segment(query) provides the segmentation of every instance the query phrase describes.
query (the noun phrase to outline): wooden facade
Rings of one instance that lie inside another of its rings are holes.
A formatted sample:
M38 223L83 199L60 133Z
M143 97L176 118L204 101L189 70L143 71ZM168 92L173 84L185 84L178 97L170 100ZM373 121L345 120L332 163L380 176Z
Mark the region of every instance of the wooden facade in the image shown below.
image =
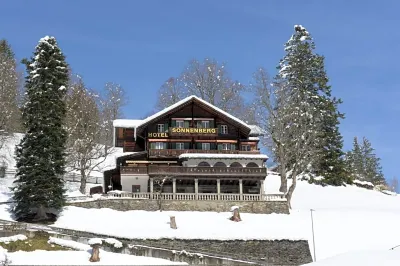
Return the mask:
M113 190L117 187L127 192L152 192L158 180L168 176L170 184L165 184L164 188L166 192L177 193L177 189L182 192L198 193L204 189L204 193L238 193L243 192L243 180L248 188L246 193L261 193L261 186L267 172L264 164L251 163L251 155L260 156L257 134L251 133L251 128L241 121L197 98L193 97L181 103L148 118L135 125L115 125L115 146L123 148L124 152L136 152L121 158L117 161L117 167L110 178L105 178L106 191ZM183 154L196 154L196 159L204 153L205 159L198 164L189 160L185 162L179 157ZM237 162L231 167L223 162L229 159L234 159L243 154L248 155L246 164ZM207 162L207 155L216 155L214 160L221 161L213 165ZM217 155L223 155L219 160ZM127 178L133 178L128 183ZM208 189L211 185L214 189Z

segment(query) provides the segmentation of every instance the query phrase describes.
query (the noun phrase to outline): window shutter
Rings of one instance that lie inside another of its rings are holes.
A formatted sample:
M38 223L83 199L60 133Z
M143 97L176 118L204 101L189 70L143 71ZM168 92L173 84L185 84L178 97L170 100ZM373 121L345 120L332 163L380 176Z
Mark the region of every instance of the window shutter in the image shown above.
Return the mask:
M236 145L235 144L231 144L231 148L230 146L231 150L236 150Z
M214 120L210 120L210 128L214 128Z
M150 149L155 149L155 144L156 143L152 142L150 144Z
M184 121L184 126L185 128L189 128L189 121L187 120Z
M171 149L176 149L176 143L171 143Z
M169 143L165 142L163 144L164 149L168 149L168 144Z
M219 125L217 126L218 130L218 134L221 134L222 132L221 125Z
M196 149L202 149L202 144L198 142L196 144Z
M167 132L168 132L168 128L169 124L167 123L165 123L164 126L164 131Z
M189 147L190 143L189 142L185 142L184 145L185 150L186 149L190 149L190 145Z
M213 150L217 149L216 148L216 144L215 143L211 143L210 145L210 149Z
M171 123L171 127L176 127L176 120L172 120Z
M218 144L218 150L222 150L223 146L222 148L222 144Z
M202 128L202 122L199 120L198 119L196 127L198 128Z

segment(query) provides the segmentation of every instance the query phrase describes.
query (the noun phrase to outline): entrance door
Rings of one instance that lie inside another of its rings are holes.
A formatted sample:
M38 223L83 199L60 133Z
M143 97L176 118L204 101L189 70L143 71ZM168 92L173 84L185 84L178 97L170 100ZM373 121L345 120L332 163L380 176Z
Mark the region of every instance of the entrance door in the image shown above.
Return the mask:
M139 193L140 191L140 185L132 185L132 192L135 193Z

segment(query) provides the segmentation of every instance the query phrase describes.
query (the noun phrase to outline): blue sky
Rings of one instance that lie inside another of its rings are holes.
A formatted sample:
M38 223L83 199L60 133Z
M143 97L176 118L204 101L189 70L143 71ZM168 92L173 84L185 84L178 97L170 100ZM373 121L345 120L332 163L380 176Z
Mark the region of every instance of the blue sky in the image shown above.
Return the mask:
M228 70L233 78L248 84L254 71L260 66L267 68L271 75L275 75L275 67L283 54L283 45L291 35L294 24L302 24L313 36L319 53L326 57L326 67L334 95L343 99L341 110L347 115L340 127L345 140L345 148L350 148L354 136L366 136L371 142L382 162L386 178L398 176L396 166L398 161L397 152L400 147L399 132L400 95L398 75L400 69L396 60L400 53L399 15L400 1L277 1L237 1L233 0L219 1L175 1L103 1L99 0L73 1L21 1L15 0L2 2L0 21L0 38L6 38L11 44L18 58L30 57L39 39L48 34L56 37L73 70L81 75L90 88L101 88L107 80L121 84L128 93L130 104L125 109L125 117L130 118L141 118L153 108L158 89L169 77L179 75L189 60L209 57L226 62Z

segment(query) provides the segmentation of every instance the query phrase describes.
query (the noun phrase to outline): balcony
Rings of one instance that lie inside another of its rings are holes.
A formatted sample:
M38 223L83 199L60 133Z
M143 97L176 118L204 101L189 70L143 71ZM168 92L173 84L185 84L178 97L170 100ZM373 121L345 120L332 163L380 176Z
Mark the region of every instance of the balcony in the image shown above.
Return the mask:
M181 154L188 153L197 153L216 154L260 154L260 151L256 150L252 151L228 150L209 150L191 149L187 150L167 149L150 149L148 152L149 157L152 158L157 158L174 157L178 158Z
M121 167L121 174L141 174L158 175L181 176L224 176L228 177L233 176L253 176L255 177L266 176L267 172L267 168L247 167L240 168L232 167L196 167L174 166L163 166L149 165L148 167L144 167L128 166Z

